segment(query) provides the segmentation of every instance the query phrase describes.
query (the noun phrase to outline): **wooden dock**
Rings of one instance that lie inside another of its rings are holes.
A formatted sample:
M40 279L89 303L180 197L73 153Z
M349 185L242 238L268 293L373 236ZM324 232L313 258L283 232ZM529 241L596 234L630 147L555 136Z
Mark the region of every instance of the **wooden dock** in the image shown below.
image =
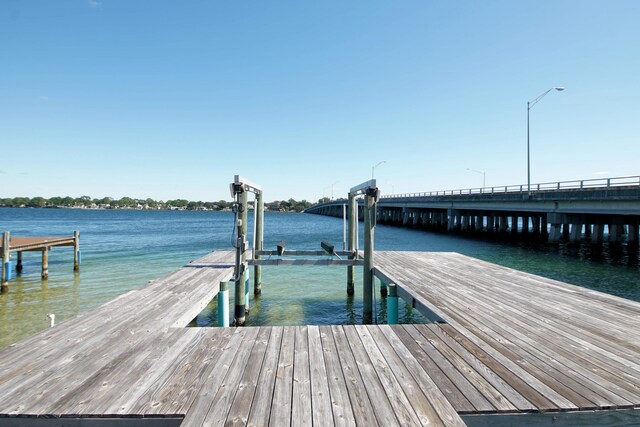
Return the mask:
M0 424L24 426L36 421L92 424L91 421L154 425L214 426L221 425L374 425L478 425L483 416L497 414L530 417L544 412L610 409L632 410L640 405L640 304L490 264L456 254L376 252L375 275L398 285L401 295L418 309L437 316L448 323L417 325L365 325L221 328L184 328L218 292L219 284L233 276L233 252L214 252L148 285L0 351ZM268 298L268 287L264 289L263 298Z
M17 253L17 259L16 270L19 274L23 270L22 260L22 253L28 251L42 251L42 262L41 277L44 279L48 278L48 252L51 248L59 246L70 246L74 247L74 270L78 271L80 267L79 232L75 231L73 236L35 237L11 237L9 231L4 231L2 240L0 243L0 252L2 259L2 271L0 275L3 291L8 290L8 283L11 276L12 263L10 261L11 252Z

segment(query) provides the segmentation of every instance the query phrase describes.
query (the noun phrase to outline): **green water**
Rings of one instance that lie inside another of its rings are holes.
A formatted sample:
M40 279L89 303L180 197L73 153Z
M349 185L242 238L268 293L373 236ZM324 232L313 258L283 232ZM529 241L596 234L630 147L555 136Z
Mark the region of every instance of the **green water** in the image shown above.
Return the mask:
M154 211L99 211L56 209L0 209L0 230L9 230L14 236L71 235L75 229L81 232L82 267L79 273L73 273L73 254L71 248L54 248L49 255L49 280L40 280L40 252L24 253L24 274L11 280L9 292L0 296L0 348L19 341L49 326L48 313L55 313L57 323L110 300L121 294L144 285L215 249L232 249L233 214L228 212ZM595 259L588 249L538 246L529 247L484 241L378 225L376 229L376 250L453 251L533 273L640 301L637 263L622 254L607 249ZM346 297L346 273L344 267L281 267L263 267L263 296L258 300L251 299L251 312L247 319L249 325L341 324L361 322L361 287L357 282L355 298ZM266 213L265 218L265 248L274 248L280 240L286 240L288 249L318 249L321 240L333 242L339 248L342 244L342 220L308 214ZM193 323L202 326L215 323L215 301ZM403 305L400 310L401 322L423 322L421 315ZM375 309L378 320L385 319L384 302L377 291Z

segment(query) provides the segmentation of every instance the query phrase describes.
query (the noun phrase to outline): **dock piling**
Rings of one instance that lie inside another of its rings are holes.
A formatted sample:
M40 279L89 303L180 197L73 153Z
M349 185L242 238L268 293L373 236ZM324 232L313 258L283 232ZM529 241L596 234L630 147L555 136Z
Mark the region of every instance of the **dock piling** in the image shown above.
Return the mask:
M243 326L245 322L246 310L245 285L246 255L246 251L247 211L247 193L241 184L235 187L236 194L238 215L238 224L237 222L238 236L236 246L236 261L235 300L234 317L236 326Z
M74 271L79 271L80 267L80 260L79 239L79 231L75 230L77 231L74 231Z
M22 256L22 251L19 251L17 256L17 260L16 271L18 274L22 273L23 269Z
M378 189L374 186L366 190L364 200L364 234L365 232L364 245L363 290L363 323L367 324L372 322L373 304L373 290L374 284L373 263L374 241L376 206Z
M388 285L387 306L387 322L389 325L398 324L398 301L397 286L395 283L391 283Z
M357 209L358 209L357 202L355 195L349 194L348 205L348 251L354 254L356 249L356 230L358 226ZM347 266L347 296L354 296L354 266ZM348 259L353 259L357 258L357 255L350 255Z
M221 281L219 291L217 298L218 298L218 327L229 327L229 318L228 283L227 281Z
M3 244L2 263L1 282L2 292L6 292L8 289L8 282L10 279L10 262L9 258L10 252L10 235L8 231L3 231Z
M257 192L255 200L255 240L254 251L256 252L253 259L258 259L261 257L256 253L263 250L264 219L264 204L262 192ZM261 295L261 266L255 264L254 269L254 295Z
M48 277L48 247L44 247L42 250L42 269L41 278L43 279L47 279Z

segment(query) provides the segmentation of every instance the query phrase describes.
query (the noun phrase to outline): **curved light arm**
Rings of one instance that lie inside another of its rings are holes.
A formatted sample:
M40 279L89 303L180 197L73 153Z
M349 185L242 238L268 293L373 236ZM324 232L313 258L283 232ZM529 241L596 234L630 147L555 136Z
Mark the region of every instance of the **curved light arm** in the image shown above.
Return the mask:
M552 87L544 92L540 95L531 101L530 100L527 104L529 110L536 104L545 96L550 92L553 90L560 91L562 91L566 88L562 87Z

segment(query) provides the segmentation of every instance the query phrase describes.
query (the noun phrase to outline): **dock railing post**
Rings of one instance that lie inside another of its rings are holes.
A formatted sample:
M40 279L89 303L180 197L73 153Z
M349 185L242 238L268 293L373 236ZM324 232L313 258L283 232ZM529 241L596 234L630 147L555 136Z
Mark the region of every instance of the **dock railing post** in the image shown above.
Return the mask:
M79 271L80 268L81 258L79 246L79 231L75 230L77 231L74 231L74 271Z
M363 291L363 323L366 324L372 323L374 276L373 272L374 264L374 238L376 218L376 210L378 194L378 188L374 186L366 189L364 200L364 230L365 234L364 243Z
M262 251L263 249L264 209L264 204L262 192L259 192L256 196L254 209L256 209L255 214L255 236L254 259L258 259L261 257L257 253L257 251ZM254 265L254 295L261 295L261 265Z
M229 327L229 317L228 284L227 280L220 283L218 295L218 327Z
M357 254L355 254L356 246L355 242L356 240L356 229L358 225L357 201L355 195L349 194L348 205L348 250L351 254L348 259L357 259ZM347 295L351 296L354 295L354 266L347 266Z
M390 325L394 324L398 324L398 301L397 286L395 283L391 283L388 285L387 308L387 323Z
M9 231L3 231L3 243L2 264L1 283L2 291L5 292L8 290L8 281L10 280L11 276L10 248L10 235Z

